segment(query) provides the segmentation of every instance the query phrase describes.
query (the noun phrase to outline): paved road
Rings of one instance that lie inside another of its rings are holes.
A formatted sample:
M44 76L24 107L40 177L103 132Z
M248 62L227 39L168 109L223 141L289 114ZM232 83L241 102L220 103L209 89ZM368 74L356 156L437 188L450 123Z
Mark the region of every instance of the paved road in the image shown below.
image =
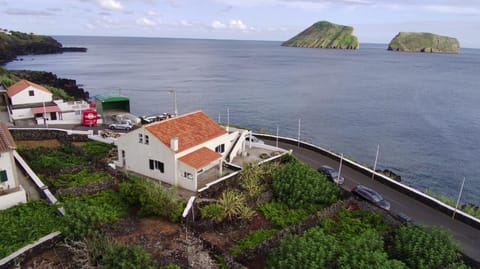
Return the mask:
M460 242L462 250L465 254L480 263L480 230L474 228L459 221L454 220L449 216L426 205L410 197L364 175L346 166L342 166L342 174L345 178L345 182L342 186L345 190L350 190L356 185L361 184L373 188L382 194L391 204L391 211L395 213L402 212L408 215L417 223L443 227L450 231L455 239ZM299 148L290 144L279 142L279 147L286 149L292 149L295 155L302 161L315 168L325 164L338 169L340 163L308 149ZM274 145L274 142L265 141L268 144Z

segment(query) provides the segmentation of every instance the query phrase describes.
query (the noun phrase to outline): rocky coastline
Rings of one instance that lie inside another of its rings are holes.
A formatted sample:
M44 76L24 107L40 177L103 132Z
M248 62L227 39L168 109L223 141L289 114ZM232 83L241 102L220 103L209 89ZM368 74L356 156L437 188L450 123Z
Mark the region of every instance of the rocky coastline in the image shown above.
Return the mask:
M431 33L413 32L400 32L392 39L388 46L388 50L393 51L415 52L432 53L451 53L455 54L459 52L460 45L457 39L452 37L444 36L439 35Z
M14 31L9 31L7 32L0 32L0 65L1 65L14 60L19 56L33 54L54 54L68 52L86 52L88 48L78 47L64 47L60 42L49 36L30 34Z
M21 70L5 70L6 74L12 79L17 80L25 79L38 84L44 84L58 88L63 89L68 95L73 97L76 100L90 100L89 92L85 90L77 85L76 80L70 79L60 78L56 75L50 72L43 71Z

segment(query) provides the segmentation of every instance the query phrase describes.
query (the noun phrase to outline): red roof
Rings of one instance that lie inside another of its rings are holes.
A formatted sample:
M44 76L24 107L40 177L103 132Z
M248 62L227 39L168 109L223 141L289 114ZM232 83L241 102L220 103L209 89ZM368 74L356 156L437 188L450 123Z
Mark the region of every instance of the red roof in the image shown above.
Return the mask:
M14 140L5 123L4 123L0 121L0 152L5 152L10 151L15 149L16 147Z
M49 90L42 86L35 83L31 82L27 80L21 80L19 81L8 88L7 91L8 96L11 97L22 91L30 86L31 86L39 90L49 93L51 93Z
M57 112L61 111L59 107L55 105L56 106L53 106L37 107L31 108L33 114L39 114L44 113Z
M152 123L145 126L145 128L166 145L170 148L170 140L175 137L178 137L178 152L180 152L218 137L227 133L225 129L210 118L202 111L198 111L169 119L162 121Z
M180 158L178 159L182 162L196 169L202 168L203 167L207 165L216 160L220 159L222 156L221 154L213 151L205 147L203 147L199 149Z

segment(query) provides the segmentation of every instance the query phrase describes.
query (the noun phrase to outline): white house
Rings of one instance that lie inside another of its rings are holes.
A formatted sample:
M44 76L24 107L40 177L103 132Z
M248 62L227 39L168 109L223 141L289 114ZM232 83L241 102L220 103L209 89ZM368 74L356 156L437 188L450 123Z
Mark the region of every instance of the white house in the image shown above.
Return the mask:
M49 90L42 86L26 80L21 80L8 88L7 93L10 105L9 108L12 121L25 120L34 120L34 123L39 124L77 124L81 122L81 111L92 108L86 101L74 101L54 100L53 95Z
M201 111L197 111L162 121L149 124L123 135L117 140L118 154L117 166L151 178L196 192L199 186L198 176L211 168L222 171L222 163L228 155L232 156L231 151L241 136L240 131L229 132ZM241 151L241 147L235 147L234 155Z
M17 171L13 153L16 147L13 139L5 123L0 121L0 210L5 209L20 203L25 203L27 199L25 191L19 183L17 176Z

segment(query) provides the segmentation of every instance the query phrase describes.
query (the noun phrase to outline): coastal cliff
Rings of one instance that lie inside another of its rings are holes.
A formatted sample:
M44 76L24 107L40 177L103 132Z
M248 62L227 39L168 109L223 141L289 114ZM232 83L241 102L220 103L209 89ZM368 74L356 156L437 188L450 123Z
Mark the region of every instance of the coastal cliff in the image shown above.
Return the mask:
M14 31L8 31L1 28L0 35L0 65L13 60L19 55L38 54L49 54L66 52L68 51L85 52L87 48L64 48L60 42L49 36L30 34Z
M458 53L460 45L457 39L452 37L438 35L430 33L404 32L399 32L391 41L388 47L388 50L397 51L416 52L439 53Z
M327 21L321 21L314 24L297 35L282 44L281 46L310 48L323 48L346 49L359 49L359 43L357 37L352 35L354 27L335 24Z

